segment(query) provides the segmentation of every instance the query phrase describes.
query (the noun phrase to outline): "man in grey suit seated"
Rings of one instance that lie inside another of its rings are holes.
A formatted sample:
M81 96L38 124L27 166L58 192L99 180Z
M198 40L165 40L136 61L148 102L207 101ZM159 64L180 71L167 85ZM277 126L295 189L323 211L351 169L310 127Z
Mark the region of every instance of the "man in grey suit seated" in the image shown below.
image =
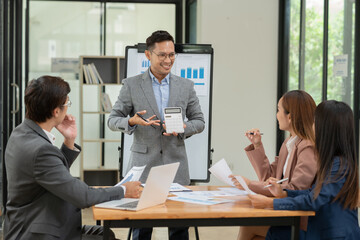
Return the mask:
M44 76L31 81L25 92L26 118L12 133L8 142L5 153L5 161L8 184L8 200L6 204L6 210L4 228L4 239L58 239L65 240L86 238L84 233L89 234L101 235L102 231L101 226L90 226L82 227L81 222L81 208L85 208L101 202L118 199L125 197L139 197L140 182L133 182L125 183L123 187L97 188L91 188L78 179L71 176L69 172L70 167L82 149L74 142L77 135L77 129L74 117L66 113L71 104L68 94L70 90L69 84L59 77ZM60 150L54 145L55 139L51 132L54 127L64 136L64 142Z
M114 131L121 131L127 134L134 134L134 139L131 148L131 153L129 165L129 169L134 166L146 166L140 181L145 182L150 169L154 166L176 162L181 162L174 181L183 185L188 185L190 182L188 163L184 140L188 137L202 132L205 126L204 117L194 87L194 83L190 80L182 78L170 73L176 57L174 42L173 38L167 31L156 31L146 39L147 50L144 52L151 65L144 73L130 78L124 79L122 89L109 117L108 124L109 128ZM179 134L175 132L169 134L165 132L166 126L166 122L164 122L163 109L167 107L181 107L183 116L185 131ZM188 239L188 228L169 228L169 237L171 240L178 239ZM134 229L133 234L133 239L151 239L152 228L147 229ZM137 114L141 114L144 120Z

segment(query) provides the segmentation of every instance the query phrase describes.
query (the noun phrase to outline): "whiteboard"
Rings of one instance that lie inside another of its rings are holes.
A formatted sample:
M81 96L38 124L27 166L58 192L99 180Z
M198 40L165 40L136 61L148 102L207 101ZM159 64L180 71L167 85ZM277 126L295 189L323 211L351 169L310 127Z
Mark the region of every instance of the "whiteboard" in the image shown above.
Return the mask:
M172 68L171 73L194 81L194 87L198 97L205 120L205 127L202 133L193 135L185 140L185 143L189 166L190 178L192 182L209 182L209 174L208 169L211 164L211 110L212 88L212 76L213 50L210 45L175 44L175 49L178 54ZM125 70L125 77L128 78L145 72L148 68L150 64L144 53L145 47L142 43L138 45L126 47ZM134 136L122 133L122 137L120 157L120 171L121 177L125 176L131 153L130 149Z

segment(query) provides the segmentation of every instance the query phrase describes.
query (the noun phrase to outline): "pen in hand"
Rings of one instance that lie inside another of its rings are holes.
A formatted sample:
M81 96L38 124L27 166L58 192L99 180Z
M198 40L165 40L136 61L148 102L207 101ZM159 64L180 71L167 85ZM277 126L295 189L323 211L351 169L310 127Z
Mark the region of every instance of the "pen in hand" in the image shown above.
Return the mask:
M281 183L289 179L287 178L283 178L285 179L282 179L276 182L277 183ZM273 185L271 184L264 186L264 188L267 188Z
M149 121L143 117L140 113L136 113L137 117L138 116L144 121L148 123ZM156 127L152 125L151 125L150 126L154 128Z
M251 132L248 134L253 135L254 135L254 132ZM263 135L263 133L258 133L259 135Z

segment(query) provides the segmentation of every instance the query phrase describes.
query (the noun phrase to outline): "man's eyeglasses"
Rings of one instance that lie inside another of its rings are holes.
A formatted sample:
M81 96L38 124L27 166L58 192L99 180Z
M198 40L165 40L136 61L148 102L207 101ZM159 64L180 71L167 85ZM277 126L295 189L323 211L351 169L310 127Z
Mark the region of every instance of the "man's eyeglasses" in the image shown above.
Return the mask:
M61 106L64 106L71 107L72 103L70 99L68 99L67 103L66 103Z
M164 53L160 53L158 54L152 51L152 53L153 53L158 56L159 60L162 61L166 59L168 56L170 60L175 60L175 59L177 55L177 53L173 52L168 54Z

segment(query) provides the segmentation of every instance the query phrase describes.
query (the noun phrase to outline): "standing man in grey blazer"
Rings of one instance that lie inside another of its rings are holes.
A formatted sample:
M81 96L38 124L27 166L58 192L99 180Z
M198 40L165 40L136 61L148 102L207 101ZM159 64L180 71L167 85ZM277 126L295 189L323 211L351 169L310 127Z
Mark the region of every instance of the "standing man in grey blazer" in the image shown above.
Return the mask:
M174 42L173 38L167 31L155 31L146 41L147 49L144 53L151 64L149 69L142 74L129 78L123 80L123 84L118 98L109 117L108 124L109 128L115 131L121 131L125 133L134 135L134 140L131 149L131 153L129 167L146 165L144 172L139 181L145 182L151 167L176 162L181 162L174 181L187 186L190 182L187 156L184 141L186 138L203 131L205 126L204 117L195 91L193 81L179 77L170 73L176 57ZM165 132L166 124L164 120L163 111L167 107L181 107L184 121L185 132L180 134L174 132L170 134ZM187 229L169 229L169 235L171 240L178 239L188 239L188 233ZM133 239L151 239L152 229L135 229L133 232ZM140 114L147 120L145 121L136 114Z
M59 77L44 76L31 81L25 92L26 118L11 134L5 152L5 161L8 184L8 200L6 204L6 210L4 226L4 239L26 239L43 240L48 239L75 240L86 239L86 234L93 235L101 235L102 231L101 226L81 226L81 208L89 207L95 204L124 197L139 197L139 188L140 182L130 182L122 187L98 188L91 188L78 179L71 176L69 172L70 167L80 152L81 148L75 142L77 131L74 117L66 113L71 104L68 95L70 91L69 84ZM51 131L55 127L64 137L64 142L61 149L54 146L55 138Z

